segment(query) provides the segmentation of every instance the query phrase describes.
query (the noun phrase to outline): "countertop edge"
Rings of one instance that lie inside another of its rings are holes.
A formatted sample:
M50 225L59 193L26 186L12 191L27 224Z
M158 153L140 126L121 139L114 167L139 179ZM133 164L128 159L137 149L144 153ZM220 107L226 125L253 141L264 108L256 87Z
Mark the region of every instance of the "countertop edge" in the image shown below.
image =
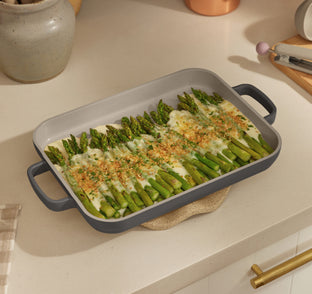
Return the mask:
M132 294L143 294L172 293L200 280L217 271L249 255L254 253L263 248L281 240L311 225L312 225L311 216L312 208L309 208L299 213L269 227L260 232L254 234L235 244L232 244L226 248L192 265L143 288L137 290ZM167 292L163 292L165 288Z

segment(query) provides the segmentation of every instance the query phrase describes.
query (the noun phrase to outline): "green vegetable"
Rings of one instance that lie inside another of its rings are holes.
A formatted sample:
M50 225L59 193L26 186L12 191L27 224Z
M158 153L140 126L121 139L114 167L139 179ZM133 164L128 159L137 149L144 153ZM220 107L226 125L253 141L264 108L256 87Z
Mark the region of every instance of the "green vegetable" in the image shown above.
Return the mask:
M138 207L143 207L144 205L144 203L137 192L132 191L131 190L130 195L135 203Z
M101 205L100 210L107 218L110 218L114 216L116 212L114 208L107 202L105 201L101 201Z
M261 155L256 152L243 144L241 142L234 138L231 138L232 143L234 144L241 149L249 153L253 158L257 160L261 158ZM231 151L234 153L232 150Z
M215 155L209 152L206 152L205 155L206 158L212 161L213 161L218 164L223 172L228 172L232 169L232 165L220 159Z
M204 183L206 180L193 165L186 161L182 163L184 164L183 165L188 172L196 183L197 185Z
M232 143L230 143L229 142L228 147L237 157L246 162L248 162L251 157L251 154L246 151L242 149L236 145Z
M206 165L200 161L192 158L191 163L204 173L206 175L210 178L215 178L219 176L220 174L215 171L216 170L211 169Z
M145 206L149 206L153 205L153 201L152 200L145 190L143 189L142 185L138 182L136 181L134 184L134 186L138 194L144 203Z
M256 140L251 137L246 133L243 136L244 140L246 141L249 146L249 147L255 151L263 157L268 156L269 154L261 145L261 144L256 141Z
M149 196L152 201L156 201L158 199L159 195L160 195L158 191L151 186L147 185L144 188L144 189Z
M171 195L170 191L169 191L161 185L155 180L151 178L149 178L148 181L154 189L158 191L162 197L167 198L171 196Z
M274 150L264 139L260 133L258 136L258 139L262 146L267 152L272 153Z

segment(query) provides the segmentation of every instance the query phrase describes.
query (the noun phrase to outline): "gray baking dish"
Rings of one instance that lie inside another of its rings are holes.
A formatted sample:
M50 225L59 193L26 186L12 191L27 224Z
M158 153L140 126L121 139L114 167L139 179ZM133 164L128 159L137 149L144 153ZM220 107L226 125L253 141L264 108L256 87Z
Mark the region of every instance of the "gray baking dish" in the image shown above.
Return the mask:
M72 208L77 208L89 224L98 231L109 233L116 233L124 231L185 205L269 168L278 156L281 148L281 138L271 125L275 120L276 108L272 101L260 90L249 84L242 84L232 88L216 74L208 70L192 68L179 71L118 94L81 107L49 119L41 123L35 130L33 134L33 144L43 160L30 166L27 171L29 180L36 194L49 209L56 211L60 211ZM160 98L169 105L176 106L177 102L177 94L190 91L191 87L197 88L209 93L216 92L232 103L255 124L267 142L273 147L274 151L268 156L200 185L122 218L118 219L101 219L92 215L87 211L57 170L49 160L44 152L46 145L62 138L66 137L70 134L78 135L92 127L104 124L119 123L122 116L136 115L141 114L146 110L150 111L155 109ZM52 199L45 194L36 181L34 177L48 171L52 172L69 196L58 200ZM270 113L263 119L240 95L248 95L255 99Z

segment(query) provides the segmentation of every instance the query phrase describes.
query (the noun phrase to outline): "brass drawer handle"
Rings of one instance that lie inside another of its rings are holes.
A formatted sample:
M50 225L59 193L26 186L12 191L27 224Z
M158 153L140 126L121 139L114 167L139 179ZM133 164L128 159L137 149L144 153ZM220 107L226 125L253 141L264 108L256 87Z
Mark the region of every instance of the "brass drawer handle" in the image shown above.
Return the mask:
M253 288L258 288L264 285L297 268L305 264L310 261L312 261L312 248L282 263L264 272L261 269L257 264L252 265L251 268L253 272L257 275L256 277L250 280L250 282Z

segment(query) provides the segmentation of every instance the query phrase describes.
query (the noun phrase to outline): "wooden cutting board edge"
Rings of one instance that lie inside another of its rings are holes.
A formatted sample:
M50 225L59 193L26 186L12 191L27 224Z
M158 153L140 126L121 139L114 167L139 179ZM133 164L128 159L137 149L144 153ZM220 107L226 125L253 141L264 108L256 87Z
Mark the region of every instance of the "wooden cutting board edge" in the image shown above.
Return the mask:
M273 53L271 53L270 56L270 60L274 66L284 73L286 75L304 89L309 93L312 95L312 75L298 71L282 65L278 64L274 62L274 57L277 56ZM304 39L301 36L297 35L286 40L279 42L272 47L274 48L278 43L282 43L294 45L310 49L312 49L312 42L308 41Z

